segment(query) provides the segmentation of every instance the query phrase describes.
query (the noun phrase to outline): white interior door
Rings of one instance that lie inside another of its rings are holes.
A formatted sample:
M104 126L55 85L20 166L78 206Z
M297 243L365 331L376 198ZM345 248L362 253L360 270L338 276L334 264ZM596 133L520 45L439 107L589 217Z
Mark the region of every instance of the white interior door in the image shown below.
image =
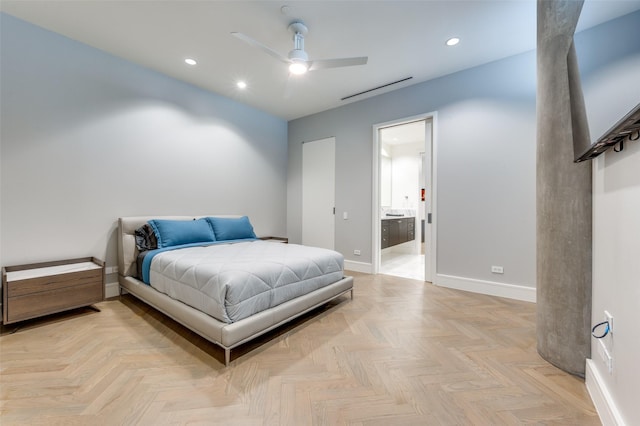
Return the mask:
M434 253L430 253L433 249L432 238L433 190L433 164L432 160L433 154L432 144L433 126L432 118L425 121L425 154L423 158L423 168L425 181L423 183L425 190L425 204L424 208L425 228L424 242L425 250L425 281L432 282L432 265Z
M302 182L302 245L334 249L335 205L335 137L303 143Z

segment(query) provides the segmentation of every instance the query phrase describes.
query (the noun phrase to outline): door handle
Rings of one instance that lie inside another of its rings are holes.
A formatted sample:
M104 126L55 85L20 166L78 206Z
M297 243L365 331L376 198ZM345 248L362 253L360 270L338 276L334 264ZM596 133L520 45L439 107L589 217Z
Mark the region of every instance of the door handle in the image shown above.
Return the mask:
M427 223L431 224L432 222L432 213L428 213L427 219Z

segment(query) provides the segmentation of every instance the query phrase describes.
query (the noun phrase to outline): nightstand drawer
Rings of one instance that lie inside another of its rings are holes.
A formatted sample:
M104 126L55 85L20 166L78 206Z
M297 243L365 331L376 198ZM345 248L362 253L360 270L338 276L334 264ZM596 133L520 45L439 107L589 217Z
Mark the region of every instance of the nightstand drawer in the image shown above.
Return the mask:
M93 270L67 273L53 276L48 276L30 279L11 281L7 283L8 297L15 297L47 291L51 291L79 285L95 283L101 283L102 279L102 269L95 269Z
M6 307L7 311L7 321L8 323L37 317L51 313L74 308L90 305L99 302L103 300L103 292L101 286L94 283L82 284L50 291L35 293L17 297L11 299L9 306Z

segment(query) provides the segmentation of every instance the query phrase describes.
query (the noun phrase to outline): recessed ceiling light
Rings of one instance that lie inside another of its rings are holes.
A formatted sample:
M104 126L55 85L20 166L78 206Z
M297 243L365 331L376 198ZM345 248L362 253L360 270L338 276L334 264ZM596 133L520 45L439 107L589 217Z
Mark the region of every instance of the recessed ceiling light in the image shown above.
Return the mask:
M185 58L185 63L189 65L193 65L192 66L197 64L197 61L191 58L187 58L186 60Z
M247 87L247 83L243 81L238 81L236 84L236 86L240 89L245 89Z
M451 38L446 41L446 45L448 46L452 46L457 45L460 41L461 40L457 37L452 37L454 38Z

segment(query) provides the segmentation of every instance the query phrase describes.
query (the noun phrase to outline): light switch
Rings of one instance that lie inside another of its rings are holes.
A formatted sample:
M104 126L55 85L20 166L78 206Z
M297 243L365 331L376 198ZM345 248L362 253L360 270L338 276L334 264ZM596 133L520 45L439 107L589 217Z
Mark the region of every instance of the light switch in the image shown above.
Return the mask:
M348 212L344 211L346 212L343 212L343 219L346 220L348 219Z

